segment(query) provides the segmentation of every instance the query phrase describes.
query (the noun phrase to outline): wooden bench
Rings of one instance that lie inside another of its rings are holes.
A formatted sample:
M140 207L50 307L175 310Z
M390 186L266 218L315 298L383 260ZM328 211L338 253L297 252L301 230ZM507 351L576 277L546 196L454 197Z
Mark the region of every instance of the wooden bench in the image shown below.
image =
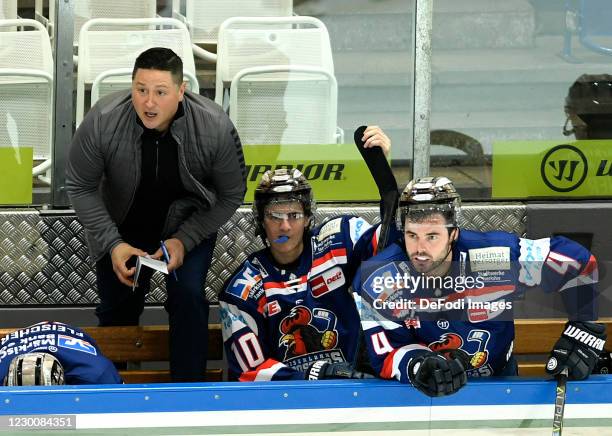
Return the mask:
M85 331L93 337L107 357L114 362L167 362L169 358L167 326L134 326L132 327L84 327ZM519 362L519 375L524 376L543 376L546 357L559 337L566 320L558 319L515 319L516 336L514 347L514 353ZM126 383L145 383L170 382L169 370L127 369L119 372ZM223 352L221 329L220 324L211 324L209 327L208 360L221 360ZM206 381L221 381L223 369L208 369L206 373ZM606 324L608 335L611 339L609 343L612 343L612 318L606 318L599 321ZM0 329L0 337L11 332L16 329Z
M105 356L117 363L168 362L169 358L168 337L168 326L128 326L124 327L82 327L97 343ZM149 383L170 382L170 374L168 369L151 370L147 369L127 369L119 372L126 383ZM208 360L221 360L223 347L220 324L209 325ZM207 369L206 374L206 381L221 381L223 369ZM0 329L0 338L13 331L16 329Z
M519 375L524 376L543 376L545 373L545 361L549 353L560 336L563 328L567 320L557 319L517 319L515 322L515 334L514 353L519 362ZM612 347L612 327L612 318L602 318L598 322L605 323L608 337L606 344L608 349ZM538 355L537 361L526 360L526 356L535 356Z

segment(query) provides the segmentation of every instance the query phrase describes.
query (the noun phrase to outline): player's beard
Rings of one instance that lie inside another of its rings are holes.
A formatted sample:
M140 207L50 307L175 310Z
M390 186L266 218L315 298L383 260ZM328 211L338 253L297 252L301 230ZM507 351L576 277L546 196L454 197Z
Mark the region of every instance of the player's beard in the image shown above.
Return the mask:
M428 267L422 269L415 266L415 261L411 260L416 257L422 255L430 257L427 253L418 252L410 255L409 257L413 266L420 274L428 276L443 276L447 273L450 268L450 260L448 260L449 256L452 251L453 241L450 239L447 249L444 254L437 259L433 259Z

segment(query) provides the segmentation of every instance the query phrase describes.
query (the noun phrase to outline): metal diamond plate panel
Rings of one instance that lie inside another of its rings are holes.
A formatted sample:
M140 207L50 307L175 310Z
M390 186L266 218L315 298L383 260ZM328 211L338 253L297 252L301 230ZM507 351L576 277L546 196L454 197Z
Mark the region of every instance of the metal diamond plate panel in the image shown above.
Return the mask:
M42 215L37 211L8 211L0 213L0 306L27 305L93 305L98 302L93 265L89 261L84 233L82 227L74 215ZM241 207L234 215L230 221L223 226L219 234L212 264L208 276L205 292L211 302L215 302L223 284L248 254L263 247L261 240L254 237L254 226L250 209ZM526 208L521 204L509 205L478 204L462 207L462 225L470 229L510 231L524 236L526 227ZM372 223L378 222L378 207L319 207L316 216L317 222L341 214L353 214L361 216ZM164 275L156 273L152 278L151 291L147 298L147 303L157 305L165 301Z

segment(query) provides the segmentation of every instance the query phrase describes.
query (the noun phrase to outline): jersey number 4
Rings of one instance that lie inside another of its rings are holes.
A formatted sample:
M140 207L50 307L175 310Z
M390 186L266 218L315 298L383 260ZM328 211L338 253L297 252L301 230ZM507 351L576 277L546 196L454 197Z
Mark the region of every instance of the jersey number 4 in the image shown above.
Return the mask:
M377 355L383 355L392 352L394 348L390 344L386 336L384 331L380 331L371 335L371 339L373 348Z

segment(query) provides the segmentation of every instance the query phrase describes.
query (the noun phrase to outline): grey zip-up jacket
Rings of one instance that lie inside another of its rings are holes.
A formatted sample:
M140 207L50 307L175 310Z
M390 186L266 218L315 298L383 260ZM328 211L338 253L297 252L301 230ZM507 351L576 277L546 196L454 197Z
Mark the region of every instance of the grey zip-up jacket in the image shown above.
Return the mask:
M130 91L120 91L103 98L88 112L73 137L68 158L66 187L74 209L87 234L90 256L96 262L123 240L117 228L126 217L134 198L141 176L141 136L144 130L137 122L138 116L132 104ZM185 91L183 102L184 115L173 121L170 132L178 145L179 159L179 172L182 183L189 195L172 203L167 216L162 236L179 238L188 252L226 223L241 204L246 190L245 164L239 137L230 119L217 104L202 96Z

